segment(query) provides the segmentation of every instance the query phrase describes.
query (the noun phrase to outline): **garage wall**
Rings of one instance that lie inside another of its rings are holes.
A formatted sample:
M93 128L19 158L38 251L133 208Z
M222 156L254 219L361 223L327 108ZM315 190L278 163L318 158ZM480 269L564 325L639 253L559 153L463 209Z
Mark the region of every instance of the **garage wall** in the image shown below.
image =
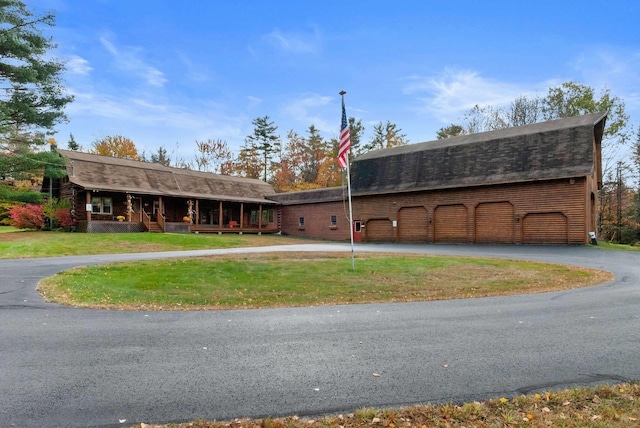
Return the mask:
M481 186L471 188L353 197L354 214L366 224L369 219L388 220L387 224L398 223L394 234L386 233L395 237L390 242L517 243L583 244L588 242L588 234L592 223L590 192L586 192L586 178L577 178L538 182L492 186ZM363 240L368 241L368 233Z

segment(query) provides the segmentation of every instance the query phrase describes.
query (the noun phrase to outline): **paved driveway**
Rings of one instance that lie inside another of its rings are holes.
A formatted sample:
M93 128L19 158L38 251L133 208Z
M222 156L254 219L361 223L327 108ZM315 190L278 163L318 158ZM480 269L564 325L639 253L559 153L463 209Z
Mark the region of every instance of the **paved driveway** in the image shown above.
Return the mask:
M459 254L530 259L596 267L616 273L616 282L602 286L548 294L433 302L211 312L140 312L73 309L45 303L34 289L41 278L73 266L127 260L246 251L243 249L17 260L0 260L0 426L33 427L119 426L141 422L186 421L194 418L223 419L246 416L311 415L346 411L365 406L394 406L414 403L474 400L570 386L640 379L640 254L609 252L581 247L404 245L360 245L355 251L402 251L420 253ZM258 248L254 251L344 251L350 248L342 244Z

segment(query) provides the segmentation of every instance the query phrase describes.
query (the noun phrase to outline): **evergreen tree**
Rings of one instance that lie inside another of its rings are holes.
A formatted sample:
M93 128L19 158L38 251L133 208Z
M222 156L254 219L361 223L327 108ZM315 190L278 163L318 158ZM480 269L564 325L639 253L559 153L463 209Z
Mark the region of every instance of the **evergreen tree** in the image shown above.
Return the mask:
M52 131L55 125L66 120L63 109L74 97L65 94L60 77L64 69L63 63L51 58L49 53L55 46L51 39L42 35L42 27L54 27L54 15L50 13L36 17L21 0L0 0L0 84L5 92L0 102L0 176L18 179L44 173L58 175L62 174L64 162L55 152L43 150L46 143L45 133Z
M263 171L263 180L268 182L268 173L272 166L272 161L274 153L280 153L281 147L280 137L276 134L277 128L273 122L269 122L269 116L255 118L252 122L254 126L253 134L246 137L243 150L254 151L260 158Z

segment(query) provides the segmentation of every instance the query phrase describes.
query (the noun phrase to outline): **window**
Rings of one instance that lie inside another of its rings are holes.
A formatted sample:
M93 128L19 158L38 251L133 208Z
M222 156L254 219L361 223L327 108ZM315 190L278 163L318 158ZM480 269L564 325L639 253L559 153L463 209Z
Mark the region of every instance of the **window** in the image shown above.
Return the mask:
M262 223L264 224L269 223L273 223L274 219L274 210L272 209L264 209L262 212Z
M330 226L332 227L336 227L337 225L337 216L335 215L331 215L330 220Z
M105 197L92 197L91 206L92 204L92 214L112 214L112 199Z
M304 227L304 217L299 217L299 227L302 227L300 228Z

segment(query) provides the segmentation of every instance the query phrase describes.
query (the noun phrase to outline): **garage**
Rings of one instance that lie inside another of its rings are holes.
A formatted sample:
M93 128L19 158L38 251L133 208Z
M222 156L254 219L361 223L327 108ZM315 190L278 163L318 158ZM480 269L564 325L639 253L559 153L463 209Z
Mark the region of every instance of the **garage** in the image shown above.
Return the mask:
M365 231L366 242L394 242L395 240L394 232L393 227L391 220L387 219L372 219L366 222Z
M568 223L567 218L563 213L555 212L549 213L530 213L524 216L523 221L523 243L528 244L568 244Z
M398 236L399 242L428 242L428 217L426 208L420 206L418 207L404 207L399 210L398 215Z
M435 242L442 243L468 243L468 221L467 208L461 204L455 205L442 205L437 207L434 211L434 222Z
M493 202L491 203L482 203L477 206L475 212L475 221L476 243L493 243L510 244L515 243L515 229L514 210L513 205L509 202Z

